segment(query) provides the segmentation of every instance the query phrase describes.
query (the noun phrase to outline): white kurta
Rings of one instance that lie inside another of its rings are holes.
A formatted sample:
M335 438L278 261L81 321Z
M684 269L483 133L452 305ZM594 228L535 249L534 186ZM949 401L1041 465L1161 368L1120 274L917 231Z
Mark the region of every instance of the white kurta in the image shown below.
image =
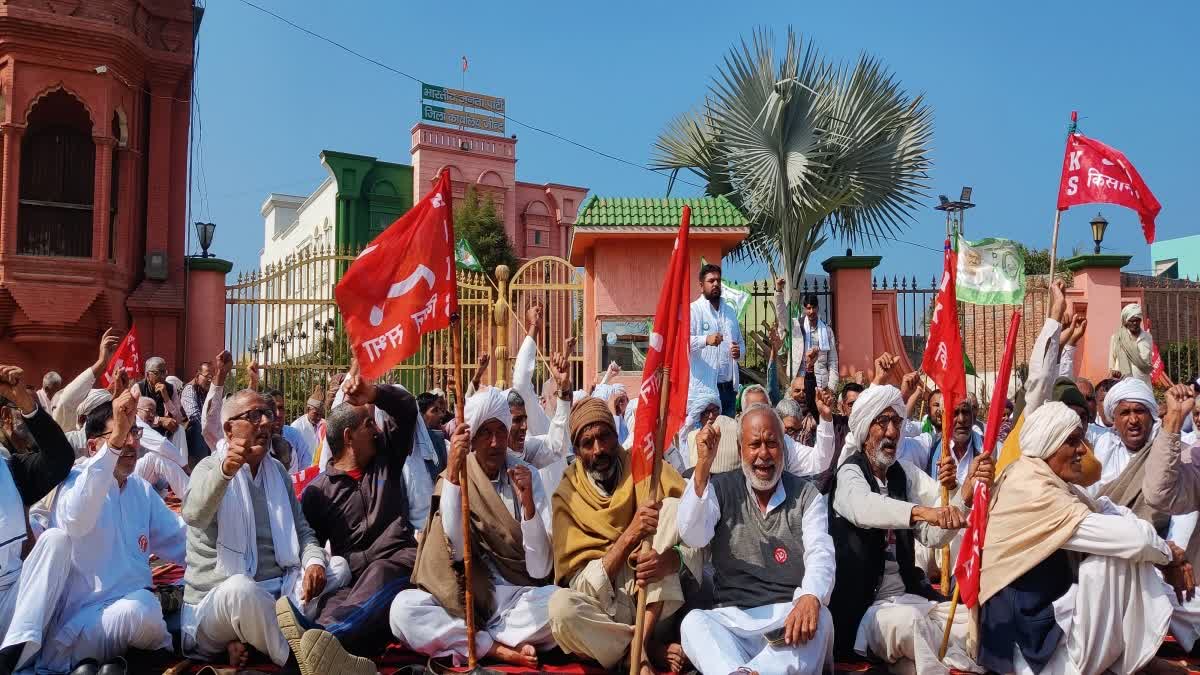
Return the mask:
M289 426L297 431L302 439L305 447L307 451L308 461L300 466L305 469L312 464L312 457L318 442L316 427L309 421L307 415L302 415L292 422Z
M804 514L801 533L804 549L804 575L801 585L795 589L791 603L781 603L749 608L727 607L710 610L693 610L684 618L681 629L683 650L702 674L724 675L745 668L762 673L816 673L822 670L833 644L832 618L826 608L834 583L834 544L828 532L828 517L825 498L819 495ZM694 549L706 547L712 539L721 516L721 506L715 490L708 484L703 495L698 497L693 479L688 480L681 498L676 518L681 541ZM803 645L771 647L765 634L783 627L795 601L806 595L813 595L821 605L817 634ZM781 480L767 505L766 514L781 506L787 497L784 485Z
M822 420L818 423L814 446L804 445L785 435L785 471L797 476L807 476L817 474L826 470L829 466L835 450L835 437L832 421Z
M525 438L522 458L528 464L538 469L544 468L564 458L571 447L568 429L569 417L572 405L570 401L558 397L554 417L550 419L547 432L533 436L532 424ZM531 407L526 405L527 414L532 418Z
M517 353L513 366L512 389L518 393L524 401L526 410L528 427L527 436L540 436L550 433L551 420L546 411L540 404L540 399L532 380L536 365L537 345L532 337L526 336Z
M737 363L731 356L731 346L735 341L744 355L746 350L739 323L733 308L724 302L719 302L719 309L715 310L706 298L701 296L691 303L690 316L690 376L715 392L719 383L731 382L736 389L741 384ZM720 344L711 347L706 344L707 337L718 332L723 338Z
M549 600L558 587L513 586L486 558L486 564L495 586L496 613L476 633L476 650L479 655L487 654L496 642L511 647L529 643L540 649L553 648L554 642L549 623ZM414 651L434 657L452 656L458 662L467 657L467 635L464 621L449 614L430 593L417 589L410 589L400 592L393 601L389 617L393 635ZM520 523L525 554L527 574L534 579L549 576L553 568L552 551L549 536L551 514L550 501L543 488L537 471L530 466L536 514L533 519L525 520L507 475L507 469L518 465L521 461L510 455L506 466L493 484L502 502ZM462 560L461 492L459 487L444 481L440 506L443 528L455 560Z
M6 576L0 584L0 649L20 644L25 644L17 664L18 669L30 663L40 649L52 621L58 611L67 583L68 575L63 572L71 565L71 540L63 530L50 529L41 534L21 567L10 576Z
M39 670L64 671L86 657L96 658L102 663L132 648L151 650L170 648L171 640L156 596L148 589L153 587L149 564L150 553L172 562L184 564L186 540L183 519L168 509L151 486L136 476L130 476L122 490L113 475L118 455L105 447L72 471L57 493L51 526L61 528L72 540L72 559L62 611L39 660Z

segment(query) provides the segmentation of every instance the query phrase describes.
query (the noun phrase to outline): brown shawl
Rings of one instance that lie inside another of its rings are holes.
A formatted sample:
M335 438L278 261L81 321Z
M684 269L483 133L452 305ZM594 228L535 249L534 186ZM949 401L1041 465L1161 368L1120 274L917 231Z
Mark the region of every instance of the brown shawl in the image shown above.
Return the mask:
M1165 533L1170 521L1170 515L1164 512L1153 510L1146 503L1142 489L1146 463L1152 451L1152 443L1147 443L1143 449L1135 453L1133 458L1118 477L1100 490L1099 496L1107 497L1115 504L1129 508L1138 517L1152 524L1157 532ZM1160 432L1155 438L1154 443L1166 435Z
M521 528L497 493L495 488L478 463L474 454L469 454L466 461L467 472L470 483L470 533L472 545L472 592L476 616L485 619L490 618L495 612L494 584L489 569L482 561L489 560L506 580L517 586L538 586L545 580L534 580L527 574ZM439 501L445 474L436 485L433 511L423 539L419 546L412 576L413 583L433 596L448 613L459 618L465 617L463 562L452 561L449 542L444 532Z
M1056 475L1044 460L1021 455L997 479L993 489L988 523L982 556L979 603L985 602L1002 589L1057 551L1069 540L1085 517L1096 510L1090 498L1077 487L1068 484Z
M584 468L581 461L574 462L566 471L552 499L553 519L554 578L556 583L563 584L580 569L592 560L602 558L610 547L631 523L638 505L648 502L649 480L643 480L636 485L636 496L631 471L631 459L627 451L620 451L621 477L612 495L606 496L601 495ZM678 472L666 462L660 462L660 497L680 497L686 484Z

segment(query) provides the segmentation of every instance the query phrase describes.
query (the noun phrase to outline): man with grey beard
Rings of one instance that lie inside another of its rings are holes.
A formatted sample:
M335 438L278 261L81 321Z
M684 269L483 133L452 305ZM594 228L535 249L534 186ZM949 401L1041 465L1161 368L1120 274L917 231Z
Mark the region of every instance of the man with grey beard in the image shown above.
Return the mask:
M945 661L939 660L937 653L950 604L931 587L922 570L914 564L914 539L933 549L948 543L967 522L963 509L964 499L968 505L977 479L991 480L992 460L977 459L950 506L937 506L940 484L915 465L897 458L906 406L897 387L876 385L866 389L857 400L849 421L849 430L843 455L847 458L837 471L832 492L831 532L836 550L836 579L830 604L835 626L835 652L874 656L890 664L902 661L920 673L945 673L949 667L983 673L964 649L969 620L961 613L956 617ZM954 481L949 465L940 473L948 486Z
M833 639L833 619L826 608L834 581L834 548L828 529L827 503L812 481L784 471L785 437L782 421L767 403L755 403L739 419L740 469L709 475L722 432L710 422L697 436L698 465L681 498L676 522L682 542L694 548L708 547L715 573L715 610L694 610L685 617L681 628L683 650L701 673L821 673Z

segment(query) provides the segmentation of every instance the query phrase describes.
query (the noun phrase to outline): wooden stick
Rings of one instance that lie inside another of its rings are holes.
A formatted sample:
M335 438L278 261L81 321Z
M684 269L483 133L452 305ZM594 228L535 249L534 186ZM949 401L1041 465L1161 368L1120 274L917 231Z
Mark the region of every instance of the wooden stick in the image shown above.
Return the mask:
M477 660L475 636L476 632L472 591L472 547L470 525L469 478L465 463L459 477L459 486L461 495L463 556L464 566L464 607L467 636L468 668L473 671L477 668ZM452 327L451 332L454 374L454 386L457 424L465 424L465 401L462 394L462 359L460 346L462 326L459 318L456 314L452 319Z
M959 587L956 585L951 602L951 607L948 619L945 627L942 641L938 655L939 660L943 660L948 648L948 643L950 638L951 630L959 599Z
M950 456L952 440L952 422L955 410L944 405L948 402L943 396L943 432L941 454L943 460ZM949 594L950 574L950 546L946 545L942 550L941 563L941 575L940 590L943 596ZM944 507L949 505L949 489L943 485L941 492L941 505Z
M669 367L663 367L660 376L659 422L656 431L653 458L653 468L650 478L649 503L656 503L659 498L659 483L660 465L666 429L666 416L669 392ZM635 630L630 648L630 675L639 675L641 671L641 660L646 628L645 617L647 602L647 589L643 586L638 589L635 623ZM651 539L643 539L640 546L640 554L648 553L651 548ZM636 487L634 491L636 497Z
M1057 244L1060 226L1062 211L1056 209L1053 228L1050 252L1049 275L1049 283L1053 284L1056 265L1056 260ZM1049 305L1047 302L1047 312L1049 312Z

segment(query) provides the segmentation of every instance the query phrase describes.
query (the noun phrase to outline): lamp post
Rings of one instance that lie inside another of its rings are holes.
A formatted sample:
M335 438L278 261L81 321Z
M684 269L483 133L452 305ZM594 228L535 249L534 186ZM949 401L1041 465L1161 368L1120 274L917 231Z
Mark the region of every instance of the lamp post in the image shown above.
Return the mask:
M976 205L971 201L973 188L965 185L961 190L959 200L952 201L944 195L939 195L939 203L935 209L946 213L947 229L947 238L956 233L963 234L964 212Z
M215 223L208 223L196 221L194 224L195 229L202 252L198 257L203 258L214 257L208 250L212 243L216 227Z
M1089 222L1092 230L1093 238L1095 245L1094 250L1094 254L1099 255L1101 252L1101 246L1108 223L1108 221L1098 212L1096 216Z

